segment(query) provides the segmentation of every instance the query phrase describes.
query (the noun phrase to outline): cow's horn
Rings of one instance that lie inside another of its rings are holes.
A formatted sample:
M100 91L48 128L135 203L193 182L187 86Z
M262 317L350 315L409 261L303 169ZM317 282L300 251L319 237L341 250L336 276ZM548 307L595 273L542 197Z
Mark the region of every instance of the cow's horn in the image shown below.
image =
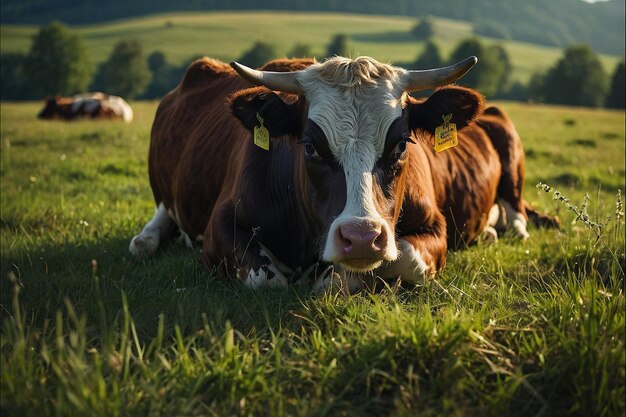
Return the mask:
M428 70L416 70L408 71L405 77L406 83L405 91L411 92L429 89L451 83L462 77L465 74L479 61L475 56L471 56L453 65L446 67Z
M241 77L255 85L262 85L272 90L302 95L304 91L296 79L296 72L284 72L262 71L255 70L237 62L231 62L231 66Z

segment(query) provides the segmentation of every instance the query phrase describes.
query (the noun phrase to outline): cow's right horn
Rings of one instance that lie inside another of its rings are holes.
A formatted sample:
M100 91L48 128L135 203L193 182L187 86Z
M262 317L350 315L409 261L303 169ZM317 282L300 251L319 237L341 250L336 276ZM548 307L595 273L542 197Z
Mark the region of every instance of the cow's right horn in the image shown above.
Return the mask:
M419 91L433 88L454 82L468 72L479 60L474 56L471 56L451 66L428 70L415 70L407 71L404 79L405 83L405 91L410 92Z
M255 70L246 66L233 61L230 65L241 77L255 85L262 85L272 90L301 95L305 93L296 78L297 71L293 72L283 72L263 71Z

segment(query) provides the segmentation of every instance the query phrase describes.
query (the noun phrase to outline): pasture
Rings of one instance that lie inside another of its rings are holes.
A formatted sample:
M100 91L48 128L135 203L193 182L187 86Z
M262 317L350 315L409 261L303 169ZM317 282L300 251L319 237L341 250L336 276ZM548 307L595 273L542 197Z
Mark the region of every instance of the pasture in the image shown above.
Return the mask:
M366 55L394 63L413 62L421 54L424 44L411 37L409 33L417 19L399 16L373 16L338 13L239 12L205 12L201 13L172 13L90 25L71 27L84 38L90 61L94 67L107 59L117 41L130 37L138 39L145 48L146 55L158 50L164 53L169 61L178 65L188 63L193 56L206 55L229 61L238 58L258 40L274 45L279 56L286 55L298 42L309 45L314 55L323 59L328 44L335 34L342 33L350 36L350 49L353 56ZM511 79L526 84L534 72L548 70L562 55L562 49L514 41L506 41L484 38L486 44L500 44L508 51L513 69ZM460 41L472 36L473 26L467 22L433 17L435 38L445 60ZM3 52L27 52L38 28L34 26L16 25L1 25L0 30L0 45ZM617 56L599 55L606 73L612 74L617 63L622 58Z
M155 210L147 178L147 147L157 102L134 102L135 120L130 124L103 121L45 122L34 119L41 103L5 103L1 103L1 363L1 415L74 416L240 415L245 416L415 416L541 415L620 416L625 412L624 229L624 112L501 103L516 123L527 149L525 197L539 208L560 216L562 231L530 229L531 239L523 243L505 235L494 247L476 246L449 254L447 267L433 282L413 288L387 288L375 294L313 296L306 288L251 291L236 283L218 281L200 266L198 253L174 242L161 249L154 259L134 260L128 254L128 244ZM540 181L557 189L590 218L585 222L551 194L534 187ZM606 224L597 236L591 222ZM589 203L580 204L588 192Z

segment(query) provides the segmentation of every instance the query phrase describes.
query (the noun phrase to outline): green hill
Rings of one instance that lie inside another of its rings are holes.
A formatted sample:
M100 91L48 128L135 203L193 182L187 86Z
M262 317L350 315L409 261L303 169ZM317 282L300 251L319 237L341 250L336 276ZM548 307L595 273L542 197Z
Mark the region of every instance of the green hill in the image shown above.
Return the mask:
M107 59L115 43L121 38L134 37L140 40L148 53L158 50L162 51L170 62L180 64L188 62L193 56L206 55L229 61L237 58L258 39L274 44L278 53L284 55L297 43L309 44L314 55L322 57L326 47L333 35L340 32L350 35L350 49L354 55L370 55L380 60L397 63L412 62L423 48L423 44L410 37L409 32L416 21L412 18L347 14L267 12L214 12L210 13L175 13L73 27L86 41L90 60L94 66ZM526 83L534 71L547 69L562 55L561 48L540 46L527 43L484 38L486 42L501 43L510 55L514 68L513 79ZM472 25L465 22L434 18L435 38L446 58L460 40L472 35ZM3 53L14 52L26 52L30 46L32 36L37 30L37 26L9 25L5 24L1 26L0 46ZM606 71L612 71L618 60L618 56L602 55L602 61Z
M57 0L53 2L42 0L5 0L0 3L0 22L16 24L43 24L55 19L74 25L100 22L167 12L233 10L268 10L343 12L366 14L403 16L412 19L429 15L470 22L484 33L496 34L500 37L563 48L572 43L587 43L599 52L624 55L625 0L603 1L591 4L578 0L535 0L513 1L491 0L389 0L385 1L371 0L193 0L127 0L123 2L102 2L94 0Z

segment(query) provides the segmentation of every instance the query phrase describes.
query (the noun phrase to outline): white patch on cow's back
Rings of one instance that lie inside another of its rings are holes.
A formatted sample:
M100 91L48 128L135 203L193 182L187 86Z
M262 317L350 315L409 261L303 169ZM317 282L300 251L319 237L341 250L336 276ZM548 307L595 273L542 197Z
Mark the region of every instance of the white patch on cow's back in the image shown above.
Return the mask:
M87 98L80 98L72 102L70 109L73 114L77 114L79 111L90 114L94 112L98 109L100 105L99 101L93 99Z
M99 106L100 108L100 103L96 100L85 100L84 103L83 109L88 113L93 113L98 110Z
M110 95L99 92L91 92L87 93L77 94L71 97L74 99L71 108L71 112L76 112L82 106L83 110L88 113L92 113L97 110L99 106L104 106L112 111L117 116L126 122L131 122L134 116L132 108L124 99L118 96Z
M130 106L125 100L120 97L116 96L109 96L107 100L108 104L117 116L121 117L125 122L131 122L133 119L133 112Z

